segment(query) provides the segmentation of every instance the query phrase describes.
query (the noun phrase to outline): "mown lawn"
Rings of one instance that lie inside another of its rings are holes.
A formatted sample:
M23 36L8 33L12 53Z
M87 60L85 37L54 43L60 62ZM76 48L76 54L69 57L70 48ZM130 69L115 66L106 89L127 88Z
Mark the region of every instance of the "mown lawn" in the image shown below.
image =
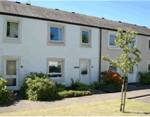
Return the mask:
M126 107L126 113L122 113L119 111L120 105L120 100L118 99L116 100L111 100L95 102L82 104L69 105L69 106L58 107L42 109L39 109L27 111L10 112L8 113L0 113L0 116L15 116L13 115L22 116L29 116L27 115L33 116L31 115L38 116L45 116L43 115L52 116L66 116L64 115L71 116L97 116L120 115L130 116L134 115L139 116L146 115L150 115L150 103L146 103L133 100L127 100Z

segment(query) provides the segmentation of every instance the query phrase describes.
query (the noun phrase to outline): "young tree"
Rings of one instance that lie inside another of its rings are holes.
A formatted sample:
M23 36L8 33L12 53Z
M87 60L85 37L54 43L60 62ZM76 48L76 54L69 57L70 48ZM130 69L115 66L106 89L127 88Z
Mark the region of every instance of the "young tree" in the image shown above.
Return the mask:
M110 56L102 56L102 60L109 62L113 67L115 67L119 68L121 72L123 75L122 80L123 78L123 82L121 92L122 92L121 95L121 100L120 111L124 112L125 107L126 95L127 88L128 82L127 73L131 74L134 72L131 70L135 65L138 66L138 65L141 60L141 55L140 55L141 53L139 49L138 50L136 46L130 46L132 45L130 44L135 42L135 38L137 34L137 32L133 31L130 30L132 29L127 29L126 33L125 33L120 29L118 29L117 32L115 42L116 46L120 47L120 48L123 52L123 53L120 57L116 57L116 59L117 60L113 61L108 57Z

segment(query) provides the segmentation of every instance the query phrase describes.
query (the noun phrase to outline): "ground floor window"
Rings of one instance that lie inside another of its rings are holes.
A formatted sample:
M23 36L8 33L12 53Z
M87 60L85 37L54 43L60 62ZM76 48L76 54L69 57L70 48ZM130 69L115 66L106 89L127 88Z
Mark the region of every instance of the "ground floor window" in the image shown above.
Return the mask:
M113 67L109 62L109 70L114 71L112 72L117 72L117 67Z
M150 72L150 61L148 61L147 66L147 71Z

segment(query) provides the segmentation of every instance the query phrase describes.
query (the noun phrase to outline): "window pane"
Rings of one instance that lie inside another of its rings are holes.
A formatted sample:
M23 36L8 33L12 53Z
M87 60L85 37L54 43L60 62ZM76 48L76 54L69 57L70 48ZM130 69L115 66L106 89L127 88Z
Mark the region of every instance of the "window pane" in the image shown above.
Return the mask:
M150 71L150 64L148 64L148 71Z
M89 43L89 32L87 31L82 31L82 43Z
M63 75L59 74L52 74L48 75L48 77L61 77Z
M16 86L16 78L10 78L6 79L7 81L7 86Z
M16 75L16 60L7 60L6 63L6 75Z
M61 61L59 62L49 61L49 73L61 73L61 66L62 62Z
M149 41L149 52L150 50L150 39Z
M134 42L131 42L130 45L132 49L134 46Z
M50 39L56 41L62 41L63 39L63 29L61 28L54 27L50 27L51 32L50 33Z
M18 38L18 23L12 22L7 22L7 35L6 33L7 37L15 38Z
M109 66L109 70L116 72L117 72L117 68L112 66Z
M81 75L85 75L88 74L88 62L82 62L81 65Z
M111 46L115 46L115 35L110 35L110 38L109 43Z

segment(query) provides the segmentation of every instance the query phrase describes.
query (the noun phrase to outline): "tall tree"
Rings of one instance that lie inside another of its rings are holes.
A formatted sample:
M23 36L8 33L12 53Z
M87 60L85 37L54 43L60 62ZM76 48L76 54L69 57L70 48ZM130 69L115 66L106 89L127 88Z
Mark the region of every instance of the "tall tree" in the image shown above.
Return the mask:
M123 52L123 54L119 57L117 56L115 61L112 60L108 57L110 56L102 56L102 60L109 62L113 67L115 67L119 68L121 72L123 75L122 80L123 78L123 82L121 92L121 100L120 111L124 112L125 108L126 94L128 83L128 79L127 75L133 73L133 70L132 70L135 65L138 66L139 62L142 60L141 57L141 53L139 49L138 50L136 46L130 46L132 45L130 44L135 42L135 37L136 39L137 32L136 32L133 30L132 32L131 29L127 29L126 33L123 32L122 29L119 28L117 31L115 42L116 46L120 47L120 48Z

